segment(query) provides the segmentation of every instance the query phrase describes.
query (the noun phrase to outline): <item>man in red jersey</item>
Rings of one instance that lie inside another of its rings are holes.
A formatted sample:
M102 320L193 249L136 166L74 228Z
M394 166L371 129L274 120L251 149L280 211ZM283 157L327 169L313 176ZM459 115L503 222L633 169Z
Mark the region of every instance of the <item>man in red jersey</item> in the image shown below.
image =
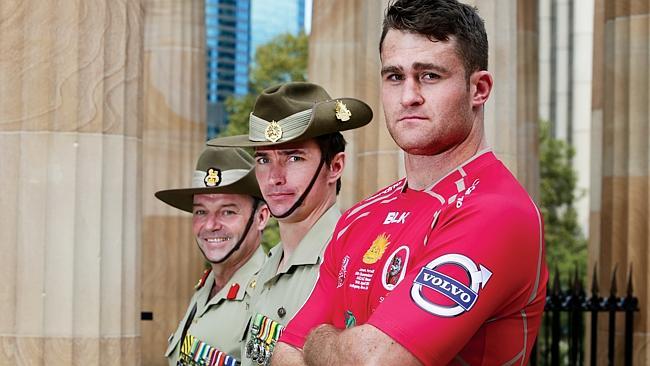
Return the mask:
M526 365L538 330L543 310L547 272L544 260L542 221L538 210L527 193L487 146L484 130L483 109L492 89L493 79L487 68L487 38L482 21L475 9L454 0L396 0L387 9L380 46L383 103L388 131L405 153L406 177L352 207L340 219L327 250L316 288L307 302L286 328L275 350L273 364L348 365L384 364L417 365Z

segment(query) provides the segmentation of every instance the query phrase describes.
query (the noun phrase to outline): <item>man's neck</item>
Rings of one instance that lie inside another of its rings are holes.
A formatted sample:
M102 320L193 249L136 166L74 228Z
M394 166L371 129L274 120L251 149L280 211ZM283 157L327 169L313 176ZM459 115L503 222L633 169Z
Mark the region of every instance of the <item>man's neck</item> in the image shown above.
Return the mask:
M421 190L427 188L438 181L461 164L477 154L481 150L487 148L487 143L483 133L480 134L470 135L469 138L453 148L436 155L412 155L405 152L405 167L409 189Z
M278 222L281 241L283 248L283 257L279 269L284 266L295 251L302 240L309 231L328 209L329 209L336 203L336 195L335 193L326 199L321 201L319 205L303 219L299 221L283 220Z
M214 284L210 294L210 299L216 295L231 279L235 272L241 268L252 256L255 252L255 250L251 250L242 257L237 259L237 262L230 264L228 260L222 263L212 263L211 265L214 276ZM243 243L241 247L244 247ZM235 259L234 257L229 259Z

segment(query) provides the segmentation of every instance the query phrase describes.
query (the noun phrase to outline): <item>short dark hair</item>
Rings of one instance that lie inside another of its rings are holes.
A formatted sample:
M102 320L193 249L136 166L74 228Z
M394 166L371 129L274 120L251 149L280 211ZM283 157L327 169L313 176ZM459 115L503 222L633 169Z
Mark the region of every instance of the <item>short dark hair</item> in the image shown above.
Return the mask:
M476 8L459 2L455 0L396 0L389 3L385 13L379 48L381 54L384 39L387 33L391 29L399 30L405 32L420 34L432 40L447 41L452 36L457 40L457 51L464 64L467 80L474 71L487 70L488 64L488 42L483 20L479 16Z
M341 152L344 152L346 144L346 140L341 133L337 131L337 132L327 134L315 137L315 140L321 152L321 156L325 164L330 165L335 155ZM336 183L336 194L338 195L340 191L341 187L341 179L339 178Z

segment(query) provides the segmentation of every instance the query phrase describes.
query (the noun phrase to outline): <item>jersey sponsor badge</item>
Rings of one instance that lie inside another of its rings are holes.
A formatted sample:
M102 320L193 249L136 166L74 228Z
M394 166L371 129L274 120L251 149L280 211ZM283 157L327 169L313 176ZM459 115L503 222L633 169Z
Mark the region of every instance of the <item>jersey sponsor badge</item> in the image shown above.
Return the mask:
M353 327L356 326L356 318L351 310L346 310L345 315L344 313L345 324L345 328L348 329Z
M338 276L337 288L339 288L343 286L345 279L347 275L347 269L350 259L350 257L351 256L347 255L343 258Z
M445 317L454 317L471 310L478 299L480 289L484 288L493 273L482 265L478 265L468 257L460 254L446 254L435 259L422 268L415 278L411 287L411 298L422 309L434 315ZM456 266L464 272L465 276L451 276L436 269L449 265ZM445 302L429 293L430 289L449 300ZM460 281L457 277L464 277Z
M387 248L390 244L390 234L382 233L374 240L371 246L365 253L363 257L363 263L368 264L373 264L380 260Z
M406 273L406 268L408 263L410 250L408 246L400 246L390 255L385 263L382 274L382 282L383 286L386 290L391 291L402 281Z

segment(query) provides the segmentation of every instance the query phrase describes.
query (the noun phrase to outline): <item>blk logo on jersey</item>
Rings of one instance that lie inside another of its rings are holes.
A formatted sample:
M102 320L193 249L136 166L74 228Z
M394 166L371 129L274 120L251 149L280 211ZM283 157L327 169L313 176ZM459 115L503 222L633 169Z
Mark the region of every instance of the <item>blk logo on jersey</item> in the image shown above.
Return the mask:
M404 224L406 220L406 219L410 214L410 212L389 212L383 223L384 225L396 223L397 224Z
M478 299L480 289L484 288L493 273L481 265L477 265L469 258L460 254L446 254L435 259L421 269L419 274L414 280L411 289L411 298L422 309L432 314L445 317L452 317L457 316L472 309ZM440 272L435 269L448 264L456 265L467 273L467 284L453 277ZM428 288L442 295L451 301L451 305L440 303L424 293L423 288Z

